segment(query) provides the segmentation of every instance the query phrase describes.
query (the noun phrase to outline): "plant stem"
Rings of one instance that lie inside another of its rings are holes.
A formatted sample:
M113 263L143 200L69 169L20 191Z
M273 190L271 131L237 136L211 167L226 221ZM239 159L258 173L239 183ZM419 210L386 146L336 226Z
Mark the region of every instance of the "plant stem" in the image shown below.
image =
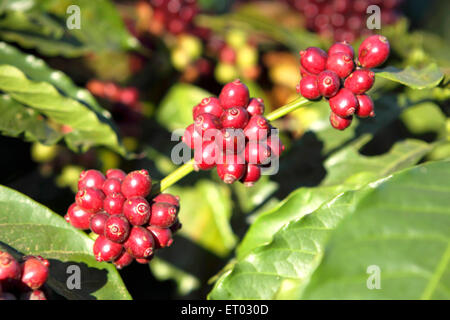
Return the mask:
M159 190L157 191L162 192L190 173L194 170L193 166L194 162L194 159L191 159L173 172L160 181ZM284 116L289 113L294 111L303 106L312 102L302 97L299 98L272 112L265 117L270 121L272 121Z
M272 121L284 116L289 113L294 111L299 108L312 102L312 101L306 99L302 97L300 97L295 100L277 109L266 116L266 118L270 121Z

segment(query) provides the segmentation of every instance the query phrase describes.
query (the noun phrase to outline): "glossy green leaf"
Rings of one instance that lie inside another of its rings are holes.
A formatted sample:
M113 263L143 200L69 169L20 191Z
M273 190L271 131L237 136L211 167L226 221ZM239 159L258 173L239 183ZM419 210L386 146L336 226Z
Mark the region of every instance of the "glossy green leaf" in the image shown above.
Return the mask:
M337 195L345 191L354 189L399 170L413 165L431 150L431 146L418 140L407 140L397 143L388 153L378 156L369 157L360 154L358 150L368 140L366 138L343 149L329 157L325 163L325 167L327 171L327 175L320 187L300 188L292 193L275 208L258 216L250 227L244 238L237 248L237 257L242 258L257 247L270 242L274 234L284 226L290 222L312 212Z
M431 64L421 69L417 69L413 67L409 66L402 70L398 69L394 67L387 67L383 69L379 69L375 70L376 76L400 83L406 86L416 89L420 89L431 88L437 86L443 78L443 73L441 72L436 64Z
M276 298L381 299L420 299L449 299L450 270L449 266L450 254L450 161L441 161L422 165L401 171L372 183L359 190L341 193L310 214L293 221L278 231L271 242L250 252L219 279L209 295L209 299L272 299ZM371 265L379 265L381 272L382 290L368 290L366 268Z
M78 101L63 95L51 85L49 83L32 81L28 79L25 74L15 67L8 65L0 65L0 89L6 93L14 100L44 115L49 119L58 124L70 127L72 131L65 135L65 139L67 143L72 149L77 150L80 148L84 151L93 146L98 145L106 146L122 154L127 153L119 141L117 133L113 130L112 125L104 116L91 110L84 104Z
M113 265L105 262L97 262L92 252L93 240L83 232L74 228L60 216L47 208L24 195L16 191L0 185L0 245L10 247L24 255L41 255L50 261L50 272L48 284L53 290L69 299L127 299L131 298L118 273ZM72 273L67 273L67 267L72 265L80 267L81 273L81 289L68 289L66 282Z
M158 109L157 116L158 122L165 126L168 130L183 129L193 122L192 115L192 110L194 106L201 102L203 98L212 96L214 95L198 87L192 85L181 83L173 85L172 87L163 99Z

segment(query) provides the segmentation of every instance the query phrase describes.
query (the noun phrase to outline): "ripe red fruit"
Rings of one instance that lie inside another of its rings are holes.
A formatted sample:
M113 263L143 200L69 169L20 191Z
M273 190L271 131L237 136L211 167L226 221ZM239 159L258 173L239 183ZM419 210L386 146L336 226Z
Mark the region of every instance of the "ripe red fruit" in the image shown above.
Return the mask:
M149 222L150 225L159 227L164 228L168 228L176 221L178 212L178 208L172 204L161 202L157 202L152 204L151 210L152 212Z
M109 217L109 215L103 212L99 212L91 216L89 226L91 231L95 233L95 234L102 235L104 234L105 224L106 221Z
M369 90L372 86L374 82L375 78L375 74L371 70L365 69L360 69L355 71L347 77L344 83L344 87L350 90L355 94L362 94Z
M386 37L379 35L374 35L365 39L361 44L358 51L358 58L360 65L366 68L373 68L378 66L384 63L387 59L389 55L390 51L390 45Z
M353 61L351 57L347 54L342 52L338 52L328 56L327 63L327 69L332 71L336 73L340 78L345 78L349 75L350 75L353 70L355 66Z
M209 170L213 168L216 164L217 158L220 154L220 150L218 145L213 141L205 141L200 148L194 150L194 168L196 171L201 170Z
M132 256L137 259L140 259L149 257L153 254L154 246L154 241L153 237L150 232L146 229L138 226L134 226L131 230L130 234L127 240L125 241L124 246L125 250Z
M225 109L220 118L221 122L223 128L244 128L247 123L248 123L249 115L245 108L241 107L232 107L227 109Z
M328 52L328 56L330 56L337 53L344 53L348 55L349 55L352 60L354 59L354 50L352 46L345 41L343 42L337 42L332 45L329 49Z
M199 115L205 113L211 114L217 117L220 117L223 111L223 109L218 98L214 97L210 97L202 99L201 103L194 107L193 110L193 119L194 119Z
M310 47L305 50L300 52L300 57L301 55L300 61L302 66L309 72L314 74L318 74L326 69L326 65L327 57L327 53L321 49L316 47Z
M194 128L194 124L190 124L186 129L182 138L182 140L189 148L194 149L196 145L200 146L202 142L202 135L195 130Z
M300 79L299 90L301 95L306 98L310 100L314 100L320 98L320 93L318 88L317 77L316 75L306 75L308 76L303 76L301 80Z
M46 281L48 277L48 267L44 265L40 259L33 257L29 257L21 264L22 272L21 282L33 290L40 288Z
M132 106L136 104L138 102L139 98L139 92L136 88L132 87L128 87L130 88L125 88L121 89L119 95L119 99L121 103L127 106Z
M76 198L76 204L81 208L87 211L92 212L97 212L103 208L103 201L105 197L104 193L100 190L95 188L84 188L86 189L79 190L76 195L75 200ZM72 222L72 219L69 215L69 217Z
M103 184L102 189L102 190L106 196L107 196L113 193L117 193L121 192L121 181L115 178L107 178Z
M354 94L348 89L342 87L335 96L329 99L329 103L332 111L337 115L341 117L347 117L355 113L356 109L358 105L358 102Z
M251 98L246 109L250 116L257 115L263 115L265 110L265 106L263 100L260 98Z
M335 96L338 91L340 87L340 80L338 75L334 72L329 70L325 70L318 75L317 79L317 83L320 94L325 97L329 98Z
M151 225L147 227L147 230L150 231L155 241L155 247L156 249L168 247L173 243L172 234L171 230L168 228L163 228Z
M0 251L0 283L2 280L11 279L20 279L21 275L21 268L19 263L15 260L13 256L6 252L2 251Z
M234 81L227 84L223 87L219 96L220 103L225 110L232 107L244 107L244 108L248 105L249 101L249 91L246 85L238 79L234 80Z
M350 126L350 125L352 121L352 116L346 117L341 117L336 114L332 112L331 111L330 117L329 119L331 124L333 127L334 128L339 130L343 130Z
M92 216L94 213L86 210L80 207L75 203L73 203L68 209L67 214L68 220L71 225L76 228L85 230L90 228L89 227L89 221Z
M265 117L258 115L254 116L253 116L249 119L248 123L244 129L244 133L247 139L252 140L265 140L270 133L270 125L268 121Z
M35 290L27 292L26 292L22 294L21 293L20 300L47 300L47 299L43 291L39 290Z
M150 193L152 185L151 186L152 181L150 176L147 170L140 170L136 171L131 171L125 178L122 183L121 190L122 194L127 198L130 198L135 196L139 196L146 197Z
M365 94L361 95L357 95L356 97L358 101L358 107L356 111L356 115L362 118L370 117L374 117L375 116L374 109L374 104L370 96L369 96Z
M87 188L91 188L102 189L103 184L105 180L105 176L99 171L95 170L91 169L93 170L82 171L79 178L78 185L78 189L81 190Z
M255 182L257 182L260 178L261 174L261 170L259 166L258 165L249 163L250 164L247 164L246 172L245 172L243 177L239 180L246 186L249 187L253 186Z
M119 255L119 257L114 260L113 263L116 267L116 268L120 270L129 265L133 262L134 258L128 252L124 251Z
M115 215L111 216L106 220L104 230L104 236L110 240L114 242L121 243L125 241L128 237L130 230L130 225L127 219L124 215Z
M139 258L135 259L136 262L140 264L147 264L153 259L154 255L152 253L152 255L146 258Z
M106 176L108 179L113 178L117 179L121 182L125 179L126 175L126 173L120 169L108 169L106 172Z
M225 183L230 184L242 178L246 171L246 167L245 160L243 156L239 154L231 154L229 155L225 155L217 165L217 172L219 176Z
M211 114L204 113L197 116L194 121L194 127L197 132L202 135L207 131L209 131L221 129L221 124L219 118Z
M150 206L146 199L142 197L136 196L138 197L133 197L128 199L124 202L123 209L123 213L132 225L139 226L144 224L148 222L151 214Z
M94 241L93 252L95 257L97 261L112 261L119 257L123 250L122 244L116 243L112 241L101 235Z
M307 76L311 76L315 74L312 74L314 73L308 72L301 64L299 68L301 76L303 77Z
M103 208L108 214L112 215L121 214L123 209L123 205L126 199L122 194L123 193L113 193L107 196L106 196L103 202Z
M177 207L179 207L179 200L180 200L179 196L174 196L170 194L166 193L163 193L159 194L155 197L152 199L153 203L159 202L163 202L171 204Z
M271 150L269 146L264 142L251 141L249 142L248 142L245 148L245 159L247 163L254 164L267 164L271 156Z
M266 142L269 147L271 148L271 152L272 156L274 156L279 157L285 149L285 147L281 141L278 135L274 134L272 134L267 140Z
M233 129L229 128L227 129L222 129L221 132L220 139L215 140L216 144L226 153L239 153L244 150L246 141L244 133L242 129Z

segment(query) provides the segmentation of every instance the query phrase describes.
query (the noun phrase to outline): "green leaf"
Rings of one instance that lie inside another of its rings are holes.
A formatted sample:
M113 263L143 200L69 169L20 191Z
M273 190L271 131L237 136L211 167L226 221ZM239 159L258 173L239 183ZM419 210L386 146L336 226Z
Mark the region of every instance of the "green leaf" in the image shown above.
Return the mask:
M50 260L50 272L48 285L59 294L69 299L127 299L131 298L118 273L113 265L105 262L97 262L92 252L93 240L83 232L74 228L60 216L47 208L24 195L16 191L0 185L0 243L16 250L24 255L40 255ZM68 276L67 267L71 265L78 265L81 270L81 289L68 289L66 284Z
M416 89L420 89L431 88L437 86L443 78L443 75L436 64L431 64L426 67L419 70L413 67L409 66L402 70L398 69L394 67L387 67L383 69L379 69L375 70L376 76L400 83L406 86Z
M367 137L341 150L329 157L325 163L327 175L320 187L306 187L298 189L290 194L286 199L273 209L258 216L250 227L244 238L237 248L237 257L240 259L259 246L269 243L275 233L290 222L312 212L328 201L344 191L355 189L370 182L390 174L396 171L413 165L431 150L431 146L424 142L417 140L407 140L397 143L388 153L378 156L369 157L362 155L357 151L367 142Z
M423 134L431 132L435 132L439 135L445 134L446 128L446 122L447 118L438 105L432 102L422 102L407 109L402 113L401 118L403 122L410 132L414 134Z
M163 99L158 109L157 116L157 120L170 131L181 128L183 129L193 122L192 117L192 110L195 105L201 102L202 99L214 95L198 87L188 84L178 83L171 87L169 91Z
M386 299L422 298L449 299L450 270L449 266L450 254L450 161L442 161L418 166L394 174L369 184L360 190L341 193L310 214L293 221L277 232L270 243L255 249L234 265L233 269L222 275L209 295L209 299L257 299L292 298L369 299L373 298ZM381 268L382 290L369 290L366 285L367 277L366 270L369 265L377 265ZM383 281L383 269L386 277Z
M64 96L48 83L31 81L18 69L12 66L6 65L0 65L0 89L9 95L12 99L25 105L44 115L49 119L58 124L68 126L73 130L65 135L65 139L70 148L76 150L80 148L84 151L95 145L101 145L106 146L122 154L127 153L119 141L119 137L112 127L112 124L102 115L90 110L88 106L74 99Z

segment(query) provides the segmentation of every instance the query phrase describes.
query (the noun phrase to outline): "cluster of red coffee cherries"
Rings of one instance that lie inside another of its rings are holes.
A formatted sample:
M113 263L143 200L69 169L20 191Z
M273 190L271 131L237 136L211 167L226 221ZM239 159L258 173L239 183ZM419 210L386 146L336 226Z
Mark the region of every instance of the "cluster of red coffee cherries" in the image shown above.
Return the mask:
M150 23L159 25L155 26L151 29L159 29L163 28L173 34L179 34L188 31L192 26L192 20L199 11L196 0L151 0L150 4L153 10L152 20Z
M0 300L47 300L45 293L41 290L40 290L47 280L49 272L49 261L39 256L25 256L20 264L10 253L4 251L0 251Z
M380 8L381 20L381 25L386 25L394 23L399 18L400 14L398 10L402 0L334 0L330 1L318 0L287 0L291 7L300 12L305 18L306 22L306 26L310 31L314 31L327 38L332 38L336 41L345 41L352 42L361 36L367 36L371 34L371 30L366 28L366 22L368 15L367 8L372 5L376 5Z
M133 171L127 174L119 169L109 169L106 173L106 177L98 170L88 170L81 173L78 185L78 191L75 197L75 202L69 208L65 218L73 226L80 229L89 229L98 236L95 241L93 251L97 261L112 261L119 270L130 264L134 259L139 263L147 263L152 259L155 249L165 248L172 244L172 233L182 227L178 220L179 204L179 197L165 193L161 193L149 201L145 198L151 193L152 181L149 173L145 170Z
M108 100L113 103L119 103L126 106L131 108L136 109L139 101L139 91L134 87L120 87L113 82L103 82L95 79L89 81L85 87L93 94L98 97Z
M239 181L250 187L261 177L261 167L269 166L272 160L279 157L284 148L275 130L263 115L265 106L261 98L250 98L247 86L238 79L225 85L218 98L214 97L205 98L193 108L193 115L194 123L187 127L182 139L194 152L194 169L199 170L208 170L216 167L219 177L226 183L230 184Z
M374 35L365 39L359 47L358 60L354 62L354 51L352 46L345 42L338 42L329 47L328 54L318 47L312 47L300 52L300 70L302 78L296 90L305 98L313 100L323 97L327 98L331 109L330 120L332 126L337 129L342 130L350 126L354 114L362 118L375 116L373 100L366 93L373 85L376 76L370 69L378 66L385 62L389 55L390 46L386 37L379 35Z

